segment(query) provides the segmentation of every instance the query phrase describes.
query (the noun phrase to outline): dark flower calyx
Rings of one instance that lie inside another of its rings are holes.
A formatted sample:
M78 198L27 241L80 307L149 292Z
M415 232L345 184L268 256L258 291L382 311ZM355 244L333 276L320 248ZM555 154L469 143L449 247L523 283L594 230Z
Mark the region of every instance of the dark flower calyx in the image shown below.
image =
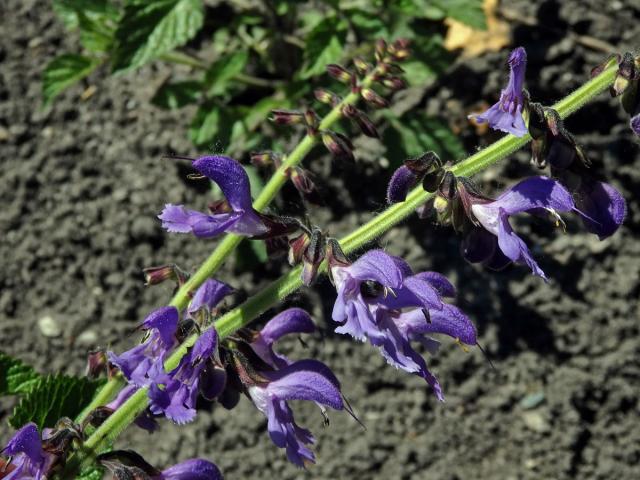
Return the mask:
M314 95L316 99L322 103L327 104L334 107L340 103L341 99L339 96L334 93L327 90L318 88L314 90Z
M305 115L302 111L284 110L279 109L271 111L272 115L271 120L275 123L283 125L288 125L301 124L305 123Z
M625 52L619 61L617 74L613 84L611 87L611 95L615 97L624 93L633 80L637 79L638 74L636 68L635 60L632 54L628 52Z
M329 75L333 78L341 82L346 84L350 84L353 80L353 74L343 67L339 65L335 64L329 64L326 68Z

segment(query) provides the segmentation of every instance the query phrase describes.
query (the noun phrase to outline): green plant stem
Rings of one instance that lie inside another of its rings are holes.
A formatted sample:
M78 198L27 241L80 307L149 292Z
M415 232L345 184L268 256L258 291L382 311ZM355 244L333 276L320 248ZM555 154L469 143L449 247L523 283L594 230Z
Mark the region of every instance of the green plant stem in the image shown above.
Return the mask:
M302 286L300 275L302 267L298 266L274 282L241 305L219 318L214 325L222 340L240 328L244 327L257 316ZM340 240L342 248L348 254L367 244L408 216L419 206L428 200L431 195L418 187L411 192L405 202L393 205L347 236ZM139 414L149 405L145 390L140 390L107 419L85 442L83 452L85 462L101 451ZM451 170L454 174L469 176L487 168L526 144L531 139L528 135L519 138L512 135L507 135L495 143L453 166ZM553 106L563 118L574 112L587 102L605 90L613 81L617 67L611 67ZM169 357L165 365L167 371L176 367L182 357L198 337L194 333ZM285 181L281 171L266 188L267 192L277 191L277 185ZM183 295L174 300L173 305L183 305L187 298ZM272 193L265 193L258 205L265 206L267 196ZM321 271L326 271L326 264L322 264Z
M169 304L181 310L187 306L191 295L199 286L216 272L244 238L234 234L227 234L220 242L217 247L199 268L177 292ZM301 163L318 141L317 136L306 135L284 160L254 202L253 207L258 211L263 211L273 200L288 179L290 169ZM107 383L93 400L83 411L77 419L80 423L95 408L106 403L109 399L108 393L114 394L118 389L115 384L120 385L122 381L119 376ZM320 130L327 130L342 117L342 106L357 104L360 94L351 92L323 118L319 125ZM174 51L167 59L184 63L201 61ZM363 79L363 87L371 85L375 71Z

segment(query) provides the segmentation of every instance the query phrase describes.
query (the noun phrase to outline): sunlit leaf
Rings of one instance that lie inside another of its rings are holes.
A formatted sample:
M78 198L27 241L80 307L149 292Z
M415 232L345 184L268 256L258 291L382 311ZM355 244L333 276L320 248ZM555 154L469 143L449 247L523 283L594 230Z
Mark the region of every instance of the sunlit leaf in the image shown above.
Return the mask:
M87 76L100 64L100 60L80 55L70 54L66 54L58 57L51 61L44 70L43 77L43 97L46 105L56 96L64 90Z
M243 71L249 59L249 54L245 49L231 54L224 55L220 58L207 70L205 78L205 84L210 95L220 95L226 91L234 77Z
M156 106L167 109L178 109L190 104L197 102L201 95L203 86L201 82L195 81L182 81L180 82L168 83L160 87L153 97L151 101Z
M9 395L22 394L28 392L41 377L32 367L25 364L21 361L10 356L0 352L0 396L5 395Z

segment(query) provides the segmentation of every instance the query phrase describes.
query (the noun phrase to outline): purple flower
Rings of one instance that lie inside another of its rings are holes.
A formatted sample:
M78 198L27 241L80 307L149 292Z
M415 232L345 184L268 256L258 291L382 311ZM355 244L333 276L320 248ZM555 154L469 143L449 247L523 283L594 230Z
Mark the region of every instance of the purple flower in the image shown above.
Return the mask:
M217 348L217 334L214 327L204 331L187 354L182 357L178 366L169 373L164 373L164 368L159 372L153 375L154 382L150 385L149 396L151 401L150 408L151 412L157 415L162 414L177 424L182 424L192 421L196 414L196 402L199 391L200 378Z
M525 103L523 88L525 76L526 62L527 58L525 49L521 47L517 47L510 55L508 62L510 69L510 74L508 84L506 88L502 90L499 101L482 114L476 115L471 115L470 118L475 118L478 123L488 122L491 128L512 134L518 137L524 136L528 131L523 116L523 110Z
M309 400L337 410L342 410L344 406L338 381L326 365L316 360L302 360L293 363L279 370L270 372L260 372L269 381L265 383L248 386L247 391L255 406L267 417L269 434L274 444L280 448L285 448L289 461L300 467L305 467L310 463L315 463L314 453L306 446L314 443L315 439L309 431L298 426L295 422L292 411L287 402L291 400Z
M279 354L273 350L273 344L285 335L295 333L311 333L315 330L315 326L310 316L305 310L298 308L291 308L282 312L274 317L265 325L252 342L251 346L255 353L264 361L276 369L285 367L291 363L284 355Z
M190 459L163 470L159 476L152 477L155 480L223 480L223 476L216 465L208 461L201 459Z
M435 376L429 371L423 357L413 349L411 342L418 341L433 353L439 343L427 335L444 334L470 345L476 345L476 332L470 320L455 306L443 303L441 297L455 296L455 289L445 277L435 272L422 272L414 275L409 265L400 258L391 256L380 250L371 250L351 265L333 265L331 269L338 293L333 312L333 319L343 324L334 331L338 333L348 334L362 341L368 339L372 345L376 346L389 364L425 379L439 399L443 400L442 390Z
M253 236L266 233L268 229L257 212L253 209L251 197L249 180L247 174L240 164L231 158L223 156L205 156L194 161L193 166L197 171L219 185L231 210L227 212L214 214L207 214L187 209L181 205L167 204L162 212L158 217L162 220L162 225L168 232L185 233L191 233L203 238L216 236L224 232L228 232L246 236Z
M573 193L577 211L580 215L583 223L588 231L597 235L601 240L614 234L623 222L626 215L626 202L620 193L614 187L609 184L595 180L581 158L577 155L575 146L569 144L561 139L552 138L547 159L549 164L552 176L557 179Z
M389 182L387 190L387 203L391 204L405 201L407 195L410 189L416 185L419 177L408 167L406 165L402 165L394 172Z
M575 206L571 195L559 182L546 177L531 177L517 184L504 192L495 201L488 201L484 199L472 199L471 212L481 227L494 236L493 240L483 234L475 233L476 243L466 241L465 256L470 261L492 261L496 262L495 255L502 259L506 256L506 261L497 260L503 267L509 261L527 264L534 274L546 279L545 275L531 255L527 246L522 239L515 234L509 222L509 217L518 213L525 212L533 213L548 212L557 217L557 212L564 212L574 210Z
M1 453L6 455L12 457L10 467L4 467L8 473L1 477L5 480L31 479L40 480L45 478L52 463L55 459L53 455L45 453L42 447L42 440L35 424L29 423L16 432L7 445Z
M204 308L210 311L226 296L233 292L233 288L222 282L212 279L207 279L198 289L194 295L187 309L188 314L192 316L197 313L200 309Z
M179 313L175 307L167 306L153 311L143 322L142 329L148 331L149 335L143 343L118 356L109 350L108 355L109 361L119 369L130 384L140 387L144 387L153 383L153 375L163 371L163 365L168 353L177 343L175 336L179 320Z

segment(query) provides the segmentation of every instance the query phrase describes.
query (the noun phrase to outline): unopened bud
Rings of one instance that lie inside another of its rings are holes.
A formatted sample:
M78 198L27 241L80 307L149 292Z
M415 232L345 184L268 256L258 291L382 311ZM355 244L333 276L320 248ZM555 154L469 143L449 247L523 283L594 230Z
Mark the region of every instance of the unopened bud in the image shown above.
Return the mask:
M340 246L339 242L334 238L329 237L326 241L326 255L328 275L331 282L335 283L333 276L333 267L345 267L351 264Z
M388 77L381 80L382 84L393 91L397 91L406 88L406 82L399 77Z
M406 159L404 163L414 174L421 175L429 172L442 166L442 162L436 153L432 151L428 151L418 157Z
M353 161L355 160L353 153L353 146L348 138L339 133L331 131L323 131L320 135L325 146L334 156L347 158Z
M317 228L314 228L311 235L308 246L304 251L302 259L303 263L302 276L303 283L307 286L311 285L317 276L318 269L325 256L325 239L321 230Z
M385 108L389 106L388 101L376 93L373 89L369 88L364 88L361 90L361 94L364 100L371 105L377 108Z
M159 284L167 280L174 280L180 285L184 284L188 278L189 275L174 264L168 264L166 265L150 267L143 269L143 271L145 278L145 285L149 286Z
M280 163L280 156L276 153L272 151L264 151L260 152L250 152L250 159L251 163L257 167L264 167L269 166L273 164L278 167Z
M291 266L295 266L302 261L303 255L310 242L310 238L308 232L304 232L289 241L288 261Z
M447 171L444 175L440 184L438 188L438 192L444 199L451 200L455 198L457 194L457 180L455 176L451 171Z
M317 129L319 124L319 120L318 116L313 109L306 109L304 116L307 127L308 133L310 136L314 136L317 132Z
M366 114L358 110L358 114L354 119L361 131L364 135L373 138L380 138L378 131L373 123Z
M409 57L410 53L409 47L410 41L407 39L398 39L388 46L387 51L392 57L396 60L402 61Z
M352 60L356 69L359 74L364 75L368 73L371 69L371 65L369 64L361 58L357 57Z
M387 44L385 40L383 39L379 39L376 41L375 50L375 57L377 62L381 62L384 58L387 52Z
M314 92L315 97L318 101L322 103L327 104L333 107L340 103L341 100L339 96L329 91L322 89L316 89Z
M272 110L272 115L271 120L275 123L283 125L288 125L301 124L305 122L305 114L299 111L281 110Z
M346 84L350 84L352 81L353 74L343 67L339 65L335 64L329 64L326 68L329 75L339 81Z
M622 57L618 65L617 75L611 88L611 92L613 96L619 96L627 89L631 81L635 79L636 75L636 71L634 58L632 54L627 51Z
M87 364L85 374L90 379L97 378L101 375L108 371L108 362L107 357L105 351L100 350L89 352L87 359Z

